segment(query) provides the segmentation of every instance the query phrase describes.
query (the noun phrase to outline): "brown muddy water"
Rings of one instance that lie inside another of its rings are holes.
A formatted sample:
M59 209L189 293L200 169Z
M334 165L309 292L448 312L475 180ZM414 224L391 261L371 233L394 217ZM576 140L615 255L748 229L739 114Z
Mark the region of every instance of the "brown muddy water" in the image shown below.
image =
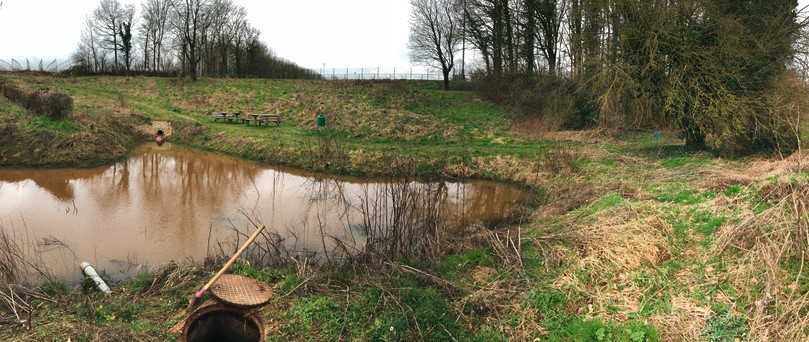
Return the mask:
M510 216L527 199L527 193L516 187L484 181L424 183L389 180L370 180L322 175L268 166L215 154L169 145L162 146L146 145L138 149L129 159L110 166L92 169L34 170L0 170L0 227L26 247L28 252L60 279L75 280L79 277L78 264L82 261L92 262L112 278L122 278L140 271L142 267L153 266L173 261L200 260L233 244L236 234L234 229L249 233L249 218L259 220L280 238L285 249L302 253L323 254L333 250L337 244L358 251L369 241L369 232L376 230L373 239L379 239L379 229L431 217L441 222L430 227L459 227L497 222ZM428 203L429 210L404 210L395 201L403 202L402 197L412 197L414 203Z

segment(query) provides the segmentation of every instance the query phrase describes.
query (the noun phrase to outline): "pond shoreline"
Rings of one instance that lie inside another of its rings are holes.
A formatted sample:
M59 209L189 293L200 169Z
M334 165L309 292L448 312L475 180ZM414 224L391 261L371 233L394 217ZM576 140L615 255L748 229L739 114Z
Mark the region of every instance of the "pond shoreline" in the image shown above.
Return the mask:
M367 259L346 265L322 267L300 258L269 267L241 262L231 272L270 283L279 295L261 315L280 324L270 329L276 335L303 337L289 328L311 320L308 315L332 314L332 298L344 298L338 292L345 288L351 303L366 303L344 312L382 319L381 326L360 317L350 319L357 322L349 334L364 340L377 336L418 337L413 323L434 327L442 326L460 339L480 330L467 327L467 323L444 317L480 285L466 284L460 277L496 277L493 268L500 268L501 253L523 248L526 264L536 255L531 240L538 211L548 200L547 186L560 178L545 165L567 169L569 158L545 158L555 144L532 138L518 138L511 135L509 114L469 92L443 92L418 83L397 85L366 83L336 87L331 83L242 80L201 80L195 83L180 83L158 78L73 78L63 79L20 77L26 82L43 83L76 97L77 112L86 114L66 121L78 123L61 133L79 136L92 132L93 122L107 122L114 114L131 118L132 124L122 129L107 130L132 139L125 149L116 150L116 162L128 158L148 137L138 136L136 127L155 121L172 122L173 128L169 143L274 167L291 167L330 175L365 176L374 179L394 177L428 181L491 180L529 192L523 211L490 227L477 227L462 236L447 238L439 253L429 258L396 259L380 264ZM31 332L16 328L0 333L0 338L20 339L52 336L79 337L99 331L111 338L157 340L172 340L169 329L181 319L188 297L222 260L206 262L174 264L139 274L129 281L115 282L112 296L103 296L89 289L80 290L60 284L47 284L40 288L58 303L44 304L35 314L37 322L54 321L59 325L35 325ZM286 105L285 121L280 127L260 128L214 123L203 112L223 107L247 111L254 105L250 96L244 102L231 99L249 94L228 87L241 83L265 94L263 102ZM329 123L335 123L335 130L313 132L308 124L310 104L324 99L338 111ZM462 292L444 292L427 278L403 272L400 264L452 281ZM75 161L81 166L110 165L96 156ZM306 329L321 337L342 334L312 327ZM44 130L62 132L61 123L48 122ZM399 312L394 302L404 302L413 311ZM504 274L507 282L518 281L512 269ZM343 308L333 316L344 320ZM510 248L495 249L499 241ZM395 121L388 120L392 111Z
M219 154L261 164L267 167L295 169L331 176L364 178L374 180L383 180L387 178L406 178L424 182L443 181L473 181L477 180L494 181L514 186L518 186L528 191L540 192L544 189L535 183L525 181L497 173L474 172L469 175L460 175L456 173L447 172L448 169L469 168L474 165L446 165L442 168L434 168L435 159L413 160L417 163L426 164L432 166L416 170L406 170L390 168L369 168L345 166L337 168L327 166L342 160L334 158L329 158L321 160L278 158L271 153L261 155L253 153L247 153L238 150L226 143L222 145L203 139L203 143L193 138L185 137L180 139L167 139L169 143L206 152ZM27 162L12 162L5 164L0 164L0 169L14 170L29 169L58 169L73 168L90 169L112 165L127 159L141 146L153 144L152 137L145 136L133 128L127 133L118 133L125 139L131 140L122 152L114 152L107 157L100 153L90 157L84 156L80 159L53 162L46 159L29 158ZM81 146L72 145L77 150L65 150L64 153L78 153ZM389 159L396 158L396 154L382 155L382 159Z
M157 265L182 258L178 256L155 259L155 255L163 255L160 249L148 253L150 242L138 249L141 253L118 255L107 249L117 241L130 241L114 250L124 250L141 239L139 230L161 232L160 244L175 240L188 257L188 238L170 239L170 231L208 233L208 246L214 224L220 232L218 221L240 222L240 217L233 217L232 212L249 212L281 234L296 222L275 221L282 218L303 220L304 237L305 253L316 244L306 244L305 222L323 219L320 228L328 227L330 237L335 239L345 233L339 228L360 224L369 226L364 230L377 231L378 220L417 227L421 221L401 221L377 206L392 206L393 210L412 210L424 200L438 201L431 198L434 194L445 198L424 208L429 213L435 208L448 217L461 214L464 223L458 222L457 230L462 231L470 225L479 224L486 227L503 227L525 220L533 208L535 195L524 188L505 183L479 180L453 181L445 180L424 182L408 177L367 178L338 176L285 167L274 167L213 152L208 152L169 143L164 145L144 144L135 149L127 160L101 167L80 169L0 169L0 185L11 184L10 188L0 188L0 198L17 198L17 204L0 205L0 213L7 228L16 229L11 213L18 213L28 234L60 242L82 261L87 261L88 255L109 259L135 262L139 265ZM324 213L311 218L310 206L323 207ZM108 263L96 264L102 270L113 271ZM81 240L70 239L75 234L89 237ZM333 217L327 213L337 211L345 214ZM302 195L308 202L296 205ZM194 254L198 262L203 261L199 252ZM64 209L65 213L53 213L52 209ZM72 231L67 236L59 232L66 229ZM297 246L299 234L292 233ZM217 232L213 242L221 241ZM396 201L408 201L413 196L414 203ZM44 227L60 227L43 231ZM402 200L395 199L402 195L407 196ZM96 246L88 250L87 243ZM96 198L107 198L102 203Z

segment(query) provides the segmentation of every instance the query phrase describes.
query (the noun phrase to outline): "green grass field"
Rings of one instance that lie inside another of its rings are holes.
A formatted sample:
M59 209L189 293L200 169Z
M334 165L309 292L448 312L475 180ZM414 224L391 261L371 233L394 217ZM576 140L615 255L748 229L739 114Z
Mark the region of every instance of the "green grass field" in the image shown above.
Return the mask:
M593 131L527 135L512 133L522 120L471 92L439 90L439 83L401 82L345 82L234 80L203 80L193 83L171 79L107 77L73 78L15 76L16 82L63 91L74 97L77 118L60 123L34 118L0 98L0 116L25 137L46 133L68 137L86 133L92 123L133 116L132 122L172 121L177 143L256 160L342 174L488 178L518 183L534 189L540 206L522 221L447 242L446 254L434 260L399 260L451 283L454 290L391 265L358 265L337 269L287 267L266 269L240 263L234 271L272 284L276 297L261 313L267 321L268 340L477 341L681 341L798 340L807 338L809 327L803 320L809 306L803 299L809 292L809 285L797 241L805 236L804 190L809 188L799 155L783 160L765 155L732 160L686 151L673 133L658 142L652 132L613 133ZM196 264L149 272L116 287L113 297L50 286L45 289L61 301L43 304L35 311L32 331L18 324L0 331L0 340L59 340L90 341L104 335L110 340L174 340L168 330L181 320L187 296L212 271ZM260 128L213 122L206 114L213 111L271 112L284 115L282 127ZM329 116L330 129L322 132L311 129L320 106ZM46 154L35 164L50 165Z

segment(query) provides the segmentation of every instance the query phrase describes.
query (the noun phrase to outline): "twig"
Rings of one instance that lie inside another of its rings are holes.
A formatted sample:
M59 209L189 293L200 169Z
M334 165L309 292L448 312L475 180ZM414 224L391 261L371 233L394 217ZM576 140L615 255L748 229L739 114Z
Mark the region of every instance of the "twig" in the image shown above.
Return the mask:
M452 293L458 293L463 292L460 288L456 286L452 283L440 277L407 265L390 263L391 262L385 263L392 267L397 268L406 273L410 273L430 282L442 288L447 292Z

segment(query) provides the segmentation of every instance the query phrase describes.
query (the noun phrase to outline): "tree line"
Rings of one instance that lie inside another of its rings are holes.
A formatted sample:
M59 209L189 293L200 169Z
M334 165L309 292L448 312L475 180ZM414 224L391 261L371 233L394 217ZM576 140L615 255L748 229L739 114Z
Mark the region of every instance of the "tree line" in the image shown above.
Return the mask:
M95 10L87 16L77 51L72 56L75 72L92 74L99 73L113 73L180 74L195 79L200 76L219 77L306 78L320 78L317 73L276 56L260 39L260 32L248 22L246 9L230 0L146 0L137 7L133 5L124 5L117 0L101 0Z
M535 114L549 116L564 112L563 124L571 126L598 125L628 128L663 127L680 129L690 147L737 151L765 148L795 147L798 142L795 132L798 111L805 108L794 103L800 96L788 96L783 92L796 91L799 62L805 60L806 20L796 0L411 0L411 54L413 60L440 68L448 76L457 65L465 65L465 51L471 47L479 56L472 76L481 81L491 97L515 104L522 104Z

